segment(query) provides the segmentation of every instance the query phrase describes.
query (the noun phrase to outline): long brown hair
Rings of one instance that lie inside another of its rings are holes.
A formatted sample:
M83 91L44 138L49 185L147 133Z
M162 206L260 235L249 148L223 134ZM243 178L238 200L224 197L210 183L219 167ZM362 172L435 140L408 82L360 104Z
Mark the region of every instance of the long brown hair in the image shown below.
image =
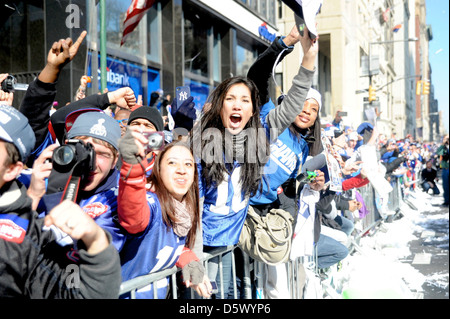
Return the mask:
M222 136L225 136L225 128L222 122L221 113L226 95L232 86L239 84L243 84L247 86L250 91L253 108L253 115L249 120L244 129L252 128L255 129L263 128L260 119L259 107L260 103L258 89L252 80L248 78L240 76L236 76L223 81L210 95L207 102L208 108L203 114L200 121L200 127L201 133L209 128L217 128L222 132ZM261 176L262 169L266 163L269 155L270 149L266 136L258 133L255 140L249 139L246 143L253 143L257 154L264 153L263 156L256 156L256 161L251 162L247 161L241 163L240 181L243 193L247 195L254 195L257 191L262 189ZM230 174L232 169L232 165L227 166L223 157L219 156L219 160L209 163L201 159L202 169L202 177L205 181L207 187L214 187L224 180L224 174ZM206 147L209 141L202 138L200 145L201 149L195 149L195 154L202 154L201 150ZM226 138L222 138L223 144ZM223 149L226 149L224 145Z
M185 142L176 141L165 146L164 150L156 157L152 172L148 179L148 181L152 186L159 200L162 213L163 220L167 227L173 227L173 223L177 222L175 215L175 207L173 201L173 197L166 188L163 182L160 174L161 166L161 162L167 152L172 148L176 146L181 146L187 148L192 153L192 149ZM197 166L196 166L194 161L194 181L184 197L187 207L192 211L192 225L186 239L187 246L192 248L194 244L197 230L200 222L199 193L199 187Z

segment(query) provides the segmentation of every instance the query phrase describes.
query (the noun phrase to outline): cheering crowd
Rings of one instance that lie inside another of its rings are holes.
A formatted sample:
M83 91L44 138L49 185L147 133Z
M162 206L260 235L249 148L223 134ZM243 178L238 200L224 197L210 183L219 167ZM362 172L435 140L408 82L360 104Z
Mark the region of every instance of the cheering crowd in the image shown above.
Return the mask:
M209 259L206 272L202 262L203 254L217 248L237 245L254 259L266 261L265 291L268 298L282 298L287 276L284 264L288 259L300 256L313 256L322 272L344 259L349 253L349 237L354 231L354 221L364 215L365 203L357 189L371 183L382 202L380 212L383 219L393 214L386 206L390 178L397 178L405 191L425 191L441 196L437 184L437 168L442 172L444 204L448 206L448 136L440 143L420 143L409 136L401 139L387 138L379 133L375 123L364 122L356 128L344 126L339 111L330 125L323 125L319 116L322 105L321 93L311 87L319 44L294 26L288 35L276 38L267 50L258 57L246 76L237 76L226 79L213 90L198 118L192 96L181 102L164 103L162 111L154 106L142 105L129 87L85 97L86 77L72 102L55 110L56 85L62 69L75 58L86 31L74 42L67 38L54 43L47 56L47 63L36 79L31 82L18 111L12 107L13 94L1 91L0 101L0 297L39 298L118 298L121 282L176 266L181 270L179 289L191 288L202 298L230 297L232 293L232 251L221 256L223 273L219 275L219 257ZM268 252L265 256L248 248L255 246L255 230L250 226L254 218L270 224L272 215L282 216L286 232L282 232L285 253ZM268 94L273 68L298 45L303 50L303 58L288 93L275 99ZM136 298L167 298L169 282L163 282L136 291ZM212 281L218 283L220 294L213 290ZM0 82L4 81L8 74L0 74Z

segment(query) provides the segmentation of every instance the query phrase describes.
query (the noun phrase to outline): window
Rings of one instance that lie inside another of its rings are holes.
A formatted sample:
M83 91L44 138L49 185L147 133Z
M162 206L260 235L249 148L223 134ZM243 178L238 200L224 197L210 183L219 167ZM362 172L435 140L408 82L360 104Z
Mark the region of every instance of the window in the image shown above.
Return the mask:
M208 43L207 39L208 31L197 14L191 15L187 12L185 12L185 24L184 28L185 36L185 69L190 72L196 74L203 76L208 77Z
M235 0L244 4L252 11L264 19L268 22L275 24L276 22L276 15L277 9L279 17L281 17L281 0Z
M238 39L237 48L237 63L236 70L237 74L235 75L246 76L249 69L255 60L256 60L258 52L251 47L251 45L241 39Z
M160 27L161 23L158 14L161 5L159 1L153 5L153 7L147 11L147 56L149 60L156 62L160 62L161 57L160 56L160 44L161 32Z
M213 80L217 82L221 82L221 37L220 33L214 31L213 48L212 56L213 62L213 71L212 69L213 75Z
M122 35L123 29L123 25L129 5L129 2L117 0L109 0L107 4L106 17L106 30L107 46L114 49L120 50L127 53L139 56L143 55L140 37L140 30L139 25L129 35L126 42L121 46ZM98 8L98 30L100 30L101 19L100 18L100 11ZM100 31L98 36L100 37Z

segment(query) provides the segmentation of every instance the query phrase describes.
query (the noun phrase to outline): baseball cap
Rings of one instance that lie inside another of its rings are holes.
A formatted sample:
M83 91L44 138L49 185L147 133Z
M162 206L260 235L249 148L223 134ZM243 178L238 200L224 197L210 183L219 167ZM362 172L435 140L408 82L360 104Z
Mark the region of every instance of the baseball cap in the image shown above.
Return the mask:
M110 116L104 113L100 112L86 112L79 115L74 122L71 128L70 127L66 136L70 139L79 136L86 136L96 138L107 142L113 146L118 151L118 142L121 137L121 131L120 126L117 121Z
M133 120L141 118L150 121L155 127L157 131L163 131L164 129L164 123L162 117L160 113L156 108L147 106L142 106L132 111L129 117L128 121L129 125Z
M309 31L310 35L309 35L311 39L315 39L318 34L316 27L316 15L319 13L323 3L323 0L283 0L284 3L294 11L295 15L296 23L297 25L305 23Z
M35 135L26 117L20 112L14 108L8 105L0 105L0 139L11 143L16 146L20 154L21 162L25 163L28 157L33 150L34 149L36 140Z
M351 140L358 141L358 133L353 131L353 133L352 131L349 135L348 133L348 140Z
M373 130L373 125L368 122L364 122L360 124L357 129L357 133L360 135L363 135L365 131L369 131L372 132Z

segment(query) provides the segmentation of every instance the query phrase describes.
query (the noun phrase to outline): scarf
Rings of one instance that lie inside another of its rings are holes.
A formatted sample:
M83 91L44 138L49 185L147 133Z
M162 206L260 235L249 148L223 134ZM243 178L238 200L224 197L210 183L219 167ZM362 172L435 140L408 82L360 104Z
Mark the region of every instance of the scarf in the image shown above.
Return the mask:
M175 207L175 217L176 221L173 224L173 229L176 235L180 236L181 237L186 237L190 230L192 226L192 218L190 210L188 206L185 201L181 202L173 198L173 202Z
M315 205L320 199L320 192L314 190L310 188L309 183L303 187L303 188L300 194L299 205L299 209L297 217L297 223L294 232L294 236L292 242L291 254L290 256L291 260L301 256L313 256L314 240L315 210Z

